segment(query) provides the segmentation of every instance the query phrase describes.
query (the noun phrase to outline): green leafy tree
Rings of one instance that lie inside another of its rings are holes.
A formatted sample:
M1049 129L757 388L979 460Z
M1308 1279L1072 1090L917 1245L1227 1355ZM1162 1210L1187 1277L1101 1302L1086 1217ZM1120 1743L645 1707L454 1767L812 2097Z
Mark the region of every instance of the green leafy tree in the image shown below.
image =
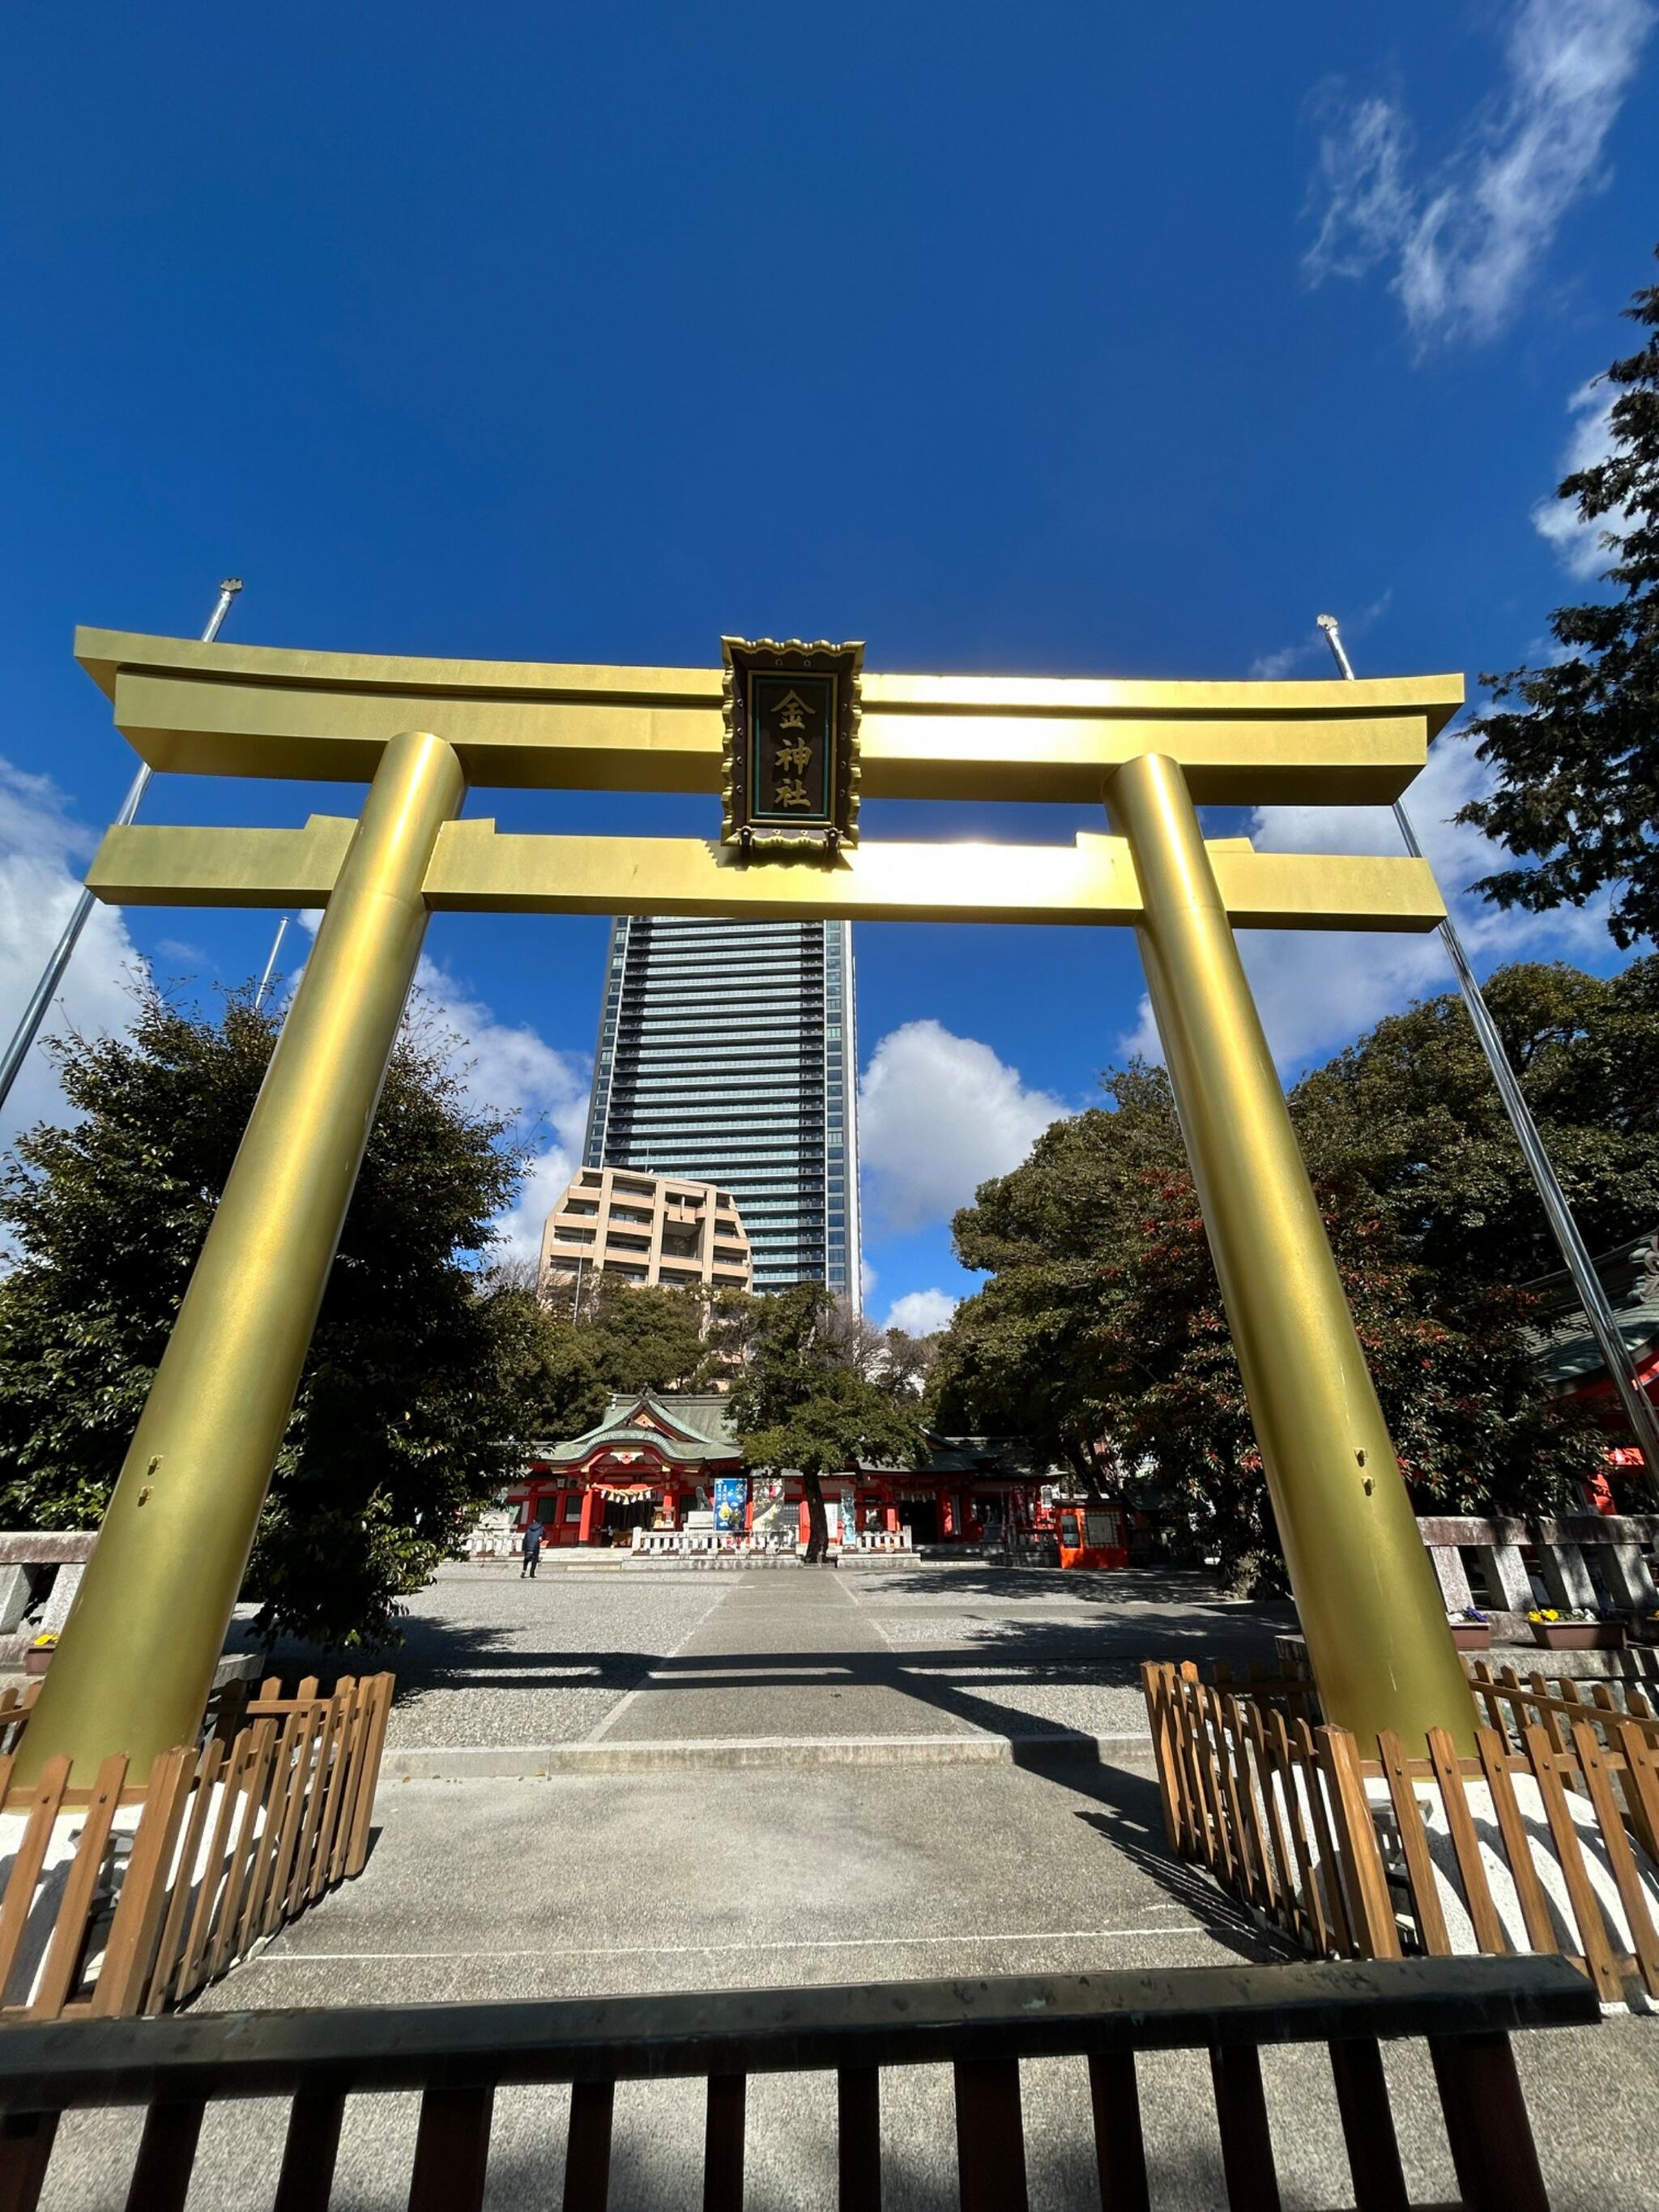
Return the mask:
M1283 1573L1247 1405L1165 1075L1139 1065L1103 1079L1111 1103L1045 1131L1025 1164L985 1187L954 1224L959 1257L991 1279L957 1310L942 1350L929 1404L938 1424L1024 1431L1093 1494L1149 1483L1168 1499L1240 1587L1281 1588ZM1466 1055L1479 1051L1455 999L1389 1022L1300 1088L1291 1102L1340 1275L1406 1476L1424 1510L1552 1505L1598 1460L1603 1440L1588 1421L1544 1398L1531 1375L1523 1328L1531 1301L1513 1282L1516 1255L1534 1258L1532 1224L1497 1200L1496 1130ZM1553 970L1514 971L1498 994L1518 1032L1528 1008L1538 1031L1565 989ZM1541 1045L1532 1059L1533 1081L1552 1078L1567 1097L1583 1095ZM1504 1166L1511 1186L1519 1171L1511 1139Z
M1610 366L1612 448L1606 458L1568 477L1557 489L1585 522L1601 524L1610 563L1604 575L1619 597L1557 609L1549 623L1563 656L1546 665L1482 677L1497 705L1470 725L1480 759L1499 771L1497 791L1465 806L1459 818L1478 826L1534 865L1498 872L1475 886L1504 906L1544 912L1615 887L1607 926L1622 947L1659 934L1659 284L1639 289L1625 313L1650 333L1642 349Z
M398 1597L421 1587L520 1463L520 1439L574 1421L594 1397L593 1376L561 1357L533 1294L477 1272L521 1170L501 1117L473 1111L448 1066L447 1039L416 1025L396 1049L252 1556L243 1595L259 1601L258 1626L338 1647L384 1638L393 1628ZM238 999L210 1022L150 994L141 997L129 1035L70 1041L55 1048L72 1122L30 1131L0 1174L0 1212L16 1262L0 1286L0 1516L9 1528L46 1528L95 1525L107 1501L270 1055L276 1024Z
M1559 1270L1562 1262L1474 1031L1457 995L1448 993L1389 1018L1298 1085L1290 1102L1304 1153L1316 1176L1358 1178L1371 1190L1406 1246L1456 1297L1465 1281L1494 1285L1527 1281ZM1652 1075L1659 1062L1659 957L1648 956L1608 980L1561 964L1518 963L1496 971L1484 989L1488 1006L1590 1250L1607 1250L1659 1225L1659 1096Z
M925 1395L943 1339L943 1331L918 1336L898 1327L890 1327L883 1332L884 1349L883 1376L890 1389L901 1397Z
M822 1284L804 1284L757 1303L745 1367L732 1395L732 1415L750 1469L799 1472L808 1507L808 1564L817 1564L827 1553L829 1533L821 1479L862 1459L902 1462L921 1448L921 1403L913 1393L860 1371L864 1340Z
M732 1376L746 1358L763 1300L755 1292L723 1285L716 1288L708 1302L705 1344L710 1364L711 1379Z
M589 1285L574 1334L588 1346L599 1374L609 1388L619 1390L659 1391L694 1389L708 1378L712 1362L704 1335L705 1313L703 1296L695 1290L630 1284L614 1276L602 1275Z

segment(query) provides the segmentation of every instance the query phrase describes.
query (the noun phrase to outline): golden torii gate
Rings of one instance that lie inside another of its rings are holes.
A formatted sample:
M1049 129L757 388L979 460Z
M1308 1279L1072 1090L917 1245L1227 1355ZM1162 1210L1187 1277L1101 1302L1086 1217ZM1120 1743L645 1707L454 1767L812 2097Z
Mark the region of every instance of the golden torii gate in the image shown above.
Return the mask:
M1203 684L864 674L860 771L866 798L1104 803L1112 831L1061 846L888 844L757 860L713 840L501 834L489 819L459 819L468 786L714 793L722 788L722 671L489 663L278 650L82 629L76 656L112 701L117 726L157 771L369 783L359 818L313 816L301 830L122 826L106 833L87 881L106 902L326 909L20 1753L20 1780L66 1752L81 1781L112 1751L129 1753L135 1777L199 1725L432 910L1123 924L1134 926L1304 1630L1328 1715L1369 1740L1385 1727L1414 1740L1437 1725L1472 1748L1473 1704L1340 1285L1234 939L1237 927L1431 931L1445 912L1427 865L1415 859L1255 854L1245 840L1204 841L1196 804L1389 804L1405 790L1464 693L1455 676L1351 683Z

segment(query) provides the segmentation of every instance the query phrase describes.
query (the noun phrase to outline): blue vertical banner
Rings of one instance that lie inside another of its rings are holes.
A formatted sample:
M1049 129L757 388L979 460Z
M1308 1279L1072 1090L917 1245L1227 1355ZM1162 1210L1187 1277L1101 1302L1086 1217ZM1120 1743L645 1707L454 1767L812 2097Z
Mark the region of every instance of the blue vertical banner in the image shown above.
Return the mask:
M714 1526L719 1533L740 1533L744 1528L748 1491L746 1476L716 1478L714 1486Z

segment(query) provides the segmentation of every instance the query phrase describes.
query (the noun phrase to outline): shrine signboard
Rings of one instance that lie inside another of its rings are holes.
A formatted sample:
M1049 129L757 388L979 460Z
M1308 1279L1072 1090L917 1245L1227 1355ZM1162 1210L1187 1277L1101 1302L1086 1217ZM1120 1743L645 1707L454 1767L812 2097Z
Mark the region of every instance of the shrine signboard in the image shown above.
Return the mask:
M827 854L857 842L859 732L862 644L751 641L728 637L722 640L724 674L723 841L749 853L765 846L817 848Z

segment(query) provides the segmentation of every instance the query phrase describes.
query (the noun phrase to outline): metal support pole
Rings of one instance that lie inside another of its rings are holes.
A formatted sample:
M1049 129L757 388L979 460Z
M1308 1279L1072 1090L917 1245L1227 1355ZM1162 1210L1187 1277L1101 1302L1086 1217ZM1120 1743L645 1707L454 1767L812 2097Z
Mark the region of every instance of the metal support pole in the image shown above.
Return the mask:
M1327 1717L1370 1745L1384 1728L1417 1743L1436 1726L1472 1752L1475 1716L1468 1687L1351 1316L1182 768L1169 757L1150 754L1125 763L1109 780L1105 796L1113 826L1129 841L1145 908L1136 934L1303 1630Z
M3 1107L58 988L94 903L94 895L83 887L0 1064L0 1110ZM116 818L116 826L127 826L133 822L152 774L149 763L141 763ZM240 578L228 578L222 582L218 601L200 641L210 644L216 639L236 594L244 587Z
M465 782L453 750L432 734L404 733L388 743L200 1255L19 1757L15 1779L36 1778L48 1758L68 1753L78 1787L111 1753L128 1753L134 1782L144 1777L157 1753L193 1740L205 1706L417 963L428 919L422 884L441 825L459 814Z
M1659 1416L1644 1394L1613 1314L1454 924L1449 918L1439 925L1439 933L1456 977L1459 990L1559 1248L1646 1466L1650 1488L1659 1486ZM1354 672L1341 640L1337 617L1323 614L1316 618L1345 679L1354 681ZM1396 800L1392 810L1409 855L1424 857L1407 809Z
M267 990L270 983L281 948L289 924L289 917L285 915L280 920L270 951L253 1000L253 1011L258 1012L261 1007Z

